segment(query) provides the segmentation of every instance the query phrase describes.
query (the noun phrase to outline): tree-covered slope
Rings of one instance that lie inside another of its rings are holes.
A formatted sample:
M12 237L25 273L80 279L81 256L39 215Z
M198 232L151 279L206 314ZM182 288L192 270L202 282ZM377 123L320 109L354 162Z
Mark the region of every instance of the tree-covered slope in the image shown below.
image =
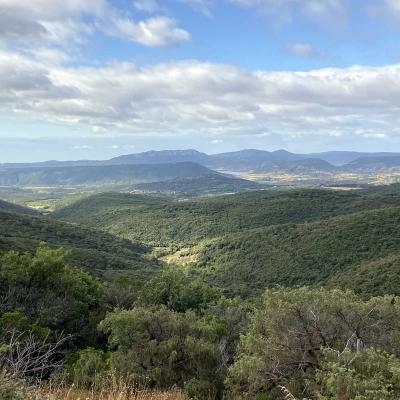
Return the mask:
M382 262L382 258L400 251L400 207L390 207L382 209L372 210L309 223L297 224L289 224L251 230L222 237L197 248L197 269L208 281L218 285L229 293L239 293L248 295L260 292L266 287L276 285L292 286L303 285L324 285L344 271L354 271L347 274L347 280L362 279L363 267L355 268L363 262Z
M191 196L206 195L224 193L233 193L245 190L260 188L260 185L255 182L243 179L212 173L214 174L196 177L177 178L170 180L138 184L134 188L146 191L150 191L171 192L184 195Z
M147 196L113 193L100 194L86 198L56 212L53 216L71 222L86 224L126 238L157 246L176 247L192 246L204 239L210 239L230 233L241 232L250 229L288 223L301 223L369 209L400 205L399 185L381 188L347 192L342 191L314 190L307 189L278 192L272 191L257 191L213 198L180 202Z
M124 270L138 278L144 278L158 269L157 263L148 260L144 255L147 249L145 246L125 240L104 232L99 232L87 227L52 220L46 217L40 217L0 211L0 254L13 250L23 252L34 252L40 242L46 242L55 246L63 246L70 251L69 262L74 265L96 274L102 274L108 270Z
M400 292L400 250L394 253L376 260L363 262L351 266L342 272L336 275L328 282L328 286L332 287L345 288L351 289L357 293L366 296L378 296L387 294L399 296Z
M184 177L195 177L207 175L211 173L209 169L201 165L194 163L185 162L181 163L150 165L120 165L98 166L44 167L4 168L0 170L0 186L48 185L71 185L115 183L137 183L158 181Z

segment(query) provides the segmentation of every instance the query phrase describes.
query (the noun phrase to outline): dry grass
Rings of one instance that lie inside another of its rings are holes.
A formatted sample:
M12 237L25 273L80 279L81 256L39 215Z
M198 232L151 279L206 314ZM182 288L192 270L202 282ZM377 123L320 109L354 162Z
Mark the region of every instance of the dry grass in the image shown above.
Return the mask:
M190 400L180 388L172 388L166 391L154 391L142 389L135 385L130 385L123 382L113 381L103 388L99 390L84 390L60 383L56 385L36 386L30 386L23 380L14 378L10 375L0 369L0 400Z
M172 389L165 392L140 390L129 393L129 391L122 389L106 389L102 391L90 391L78 390L71 388L58 388L56 389L51 389L43 390L43 396L45 400L189 400L185 394L180 389Z

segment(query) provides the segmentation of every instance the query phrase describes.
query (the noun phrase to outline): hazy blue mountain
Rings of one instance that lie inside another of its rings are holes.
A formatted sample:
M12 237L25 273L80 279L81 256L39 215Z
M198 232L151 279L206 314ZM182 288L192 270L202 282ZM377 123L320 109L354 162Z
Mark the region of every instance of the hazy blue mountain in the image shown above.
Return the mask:
M253 170L261 167L264 165L268 165L275 161L291 161L303 159L304 156L291 153L284 150L280 150L273 152L251 149L234 152L225 153L210 155L206 165L211 168L217 169L237 171L244 171Z
M95 160L84 160L66 161L48 160L48 161L29 163L8 163L0 164L0 169L26 168L30 168L37 167L41 168L50 167L66 167L89 166L102 165L105 161Z
M106 160L51 161L29 164L25 163L15 164L0 164L0 169L59 167L105 166L112 165L122 165L165 164L183 162L192 162L197 163L209 168L222 170L239 172L259 170L273 167L278 162L294 162L308 159L321 160L333 165L334 166L342 166L359 159L370 158L387 158L400 157L400 153L372 153L345 151L336 151L306 154L297 154L289 152L285 150L279 150L271 152L262 150L250 149L209 155L192 149L186 150L175 150L153 151L125 155ZM325 164L325 169L329 167Z
M374 173L381 172L389 170L393 168L400 168L400 156L390 156L392 157L384 156L377 157L371 157L359 158L349 163L342 167L345 171L364 173Z
M189 162L185 163L165 164L150 165L152 164L140 165L120 165L98 166L46 167L16 168L10 168L0 169L0 186L47 185L68 185L118 183L137 183L159 181L187 177L195 177L208 175L212 172L207 168L198 164Z
M173 150L155 151L151 151L140 153L120 156L116 157L104 162L104 164L110 164L114 165L121 164L155 164L166 163L189 162L195 162L203 165L207 164L208 155L197 151L192 149L186 150Z
M328 162L334 165L344 165L361 158L366 158L377 157L384 158L396 156L400 156L400 153L379 152L379 153L354 152L350 151L329 151L331 152L316 153L308 154L308 157L317 158Z

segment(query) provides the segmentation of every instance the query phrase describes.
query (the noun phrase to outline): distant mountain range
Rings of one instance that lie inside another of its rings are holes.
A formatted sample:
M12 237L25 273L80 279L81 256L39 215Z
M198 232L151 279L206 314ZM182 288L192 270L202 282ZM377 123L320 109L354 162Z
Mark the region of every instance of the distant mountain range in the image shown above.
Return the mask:
M291 168L295 166L286 163L307 160L320 160L330 164L320 164L320 167L326 170L332 167L341 167L348 164L348 168L357 168L361 165L365 165L381 163L393 166L399 166L400 153L373 153L342 151L336 151L320 153L300 154L291 153L285 150L269 151L249 149L239 151L209 155L195 150L174 150L154 151L125 155L106 160L51 161L35 163L5 164L0 164L0 168L5 169L13 168L50 167L103 166L117 165L162 164L189 162L200 164L211 169L241 172L252 170L264 170L281 166ZM315 161L307 161L304 165L312 166Z
M209 192L234 191L251 188L256 184L229 176L228 173L268 173L281 172L293 174L329 174L352 173L368 175L394 171L400 172L400 153L377 153L333 152L309 154L296 154L283 150L271 152L259 150L248 150L210 155L193 150L167 150L163 151L152 151L121 156L107 160L55 161L27 164L0 164L0 186L79 185L128 184L143 190L157 190L180 191L190 193L198 192L198 186Z

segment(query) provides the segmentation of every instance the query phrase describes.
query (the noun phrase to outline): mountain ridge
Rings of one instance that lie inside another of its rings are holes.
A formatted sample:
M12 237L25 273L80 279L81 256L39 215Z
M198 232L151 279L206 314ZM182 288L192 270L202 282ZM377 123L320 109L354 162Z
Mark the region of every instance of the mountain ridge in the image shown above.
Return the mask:
M107 160L92 160L58 161L54 160L32 163L6 163L0 164L0 168L46 167L77 166L119 165L122 164L157 164L183 162L196 162L204 164L211 167L217 165L222 160L226 159L257 160L261 162L272 161L294 161L313 158L322 160L337 166L347 164L359 158L384 157L400 157L400 152L365 152L343 151L332 151L316 153L300 154L292 153L286 150L282 149L274 151L270 151L255 149L245 149L237 151L209 154L192 149L179 149L175 150L163 150L159 151L153 150L139 153L135 153L118 156Z

